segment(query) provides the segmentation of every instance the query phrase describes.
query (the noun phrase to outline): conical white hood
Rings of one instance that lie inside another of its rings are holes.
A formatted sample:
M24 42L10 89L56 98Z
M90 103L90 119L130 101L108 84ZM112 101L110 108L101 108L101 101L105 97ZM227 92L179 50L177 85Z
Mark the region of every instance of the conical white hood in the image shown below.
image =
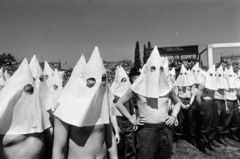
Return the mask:
M216 77L215 66L214 64L207 72L206 78L205 85L206 88L212 90L218 90L218 85L216 81L217 81Z
M60 75L58 70L56 69L55 69L52 79L52 86L50 88L51 95L53 100L54 106L55 106L57 102L59 97L60 97L61 94L63 89L62 84L62 79Z
M103 64L102 59L99 52L98 47L95 47L91 56L87 64L84 68L82 72L83 77L86 81L89 78L94 78L98 81L100 81L102 77L102 75L106 73L106 69L105 69Z
M36 55L34 55L31 60L29 64L30 69L33 77L35 78L35 80L39 79L39 77L43 74L42 70L40 66L37 58Z
M237 86L236 77L234 76L236 76L233 70L232 65L231 67L230 65L229 70L224 71L226 72L225 77L226 80L228 85L228 88L234 89L238 87Z
M238 72L236 76L236 81L238 90L240 87L240 70L238 70Z
M228 85L225 78L224 79L224 75L222 65L220 65L216 72L216 76L218 87L219 89L223 89L228 90Z
M63 71L59 71L59 74L62 80L64 79L64 76L65 72Z
M140 73L144 73L143 72L145 68L145 63L141 69L139 69Z
M45 61L44 68L44 74L46 81L46 82L48 86L49 87L53 86L52 85L51 81L52 83L52 77L54 73L53 69L51 68L47 61Z
M81 55L81 56L74 68L71 74L71 76L65 86L58 100L58 101L60 104L62 100L65 100L67 93L67 92L71 92L71 88L75 88L74 83L78 83L77 81L82 78L82 74L81 74L83 69L86 64L86 61L84 55Z
M119 96L117 97L122 97L127 91L130 88L131 84L128 76L122 67L118 68L117 67L116 76L115 74L115 79L111 88L114 95Z
M156 45L145 65L143 72L135 81L132 85L131 87L132 91L145 97L154 98L159 98L159 96L163 96L170 92L172 88L171 84L166 75L168 71L165 70L165 62L166 64L165 58L161 58L158 51Z
M53 114L62 120L67 123L73 125L80 127L85 126L90 126L102 124L109 124L110 110L109 112L110 105L109 90L107 82L104 86L102 79L107 81L103 75L105 75L106 71L103 65L102 59L100 55L97 46L93 52L88 62L85 66L82 71L82 76L77 80L71 84L73 86L69 86L71 91L67 91L65 99L60 101L60 104ZM93 78L97 81L91 88L87 87L87 81L89 78Z
M184 87L193 85L193 80L192 76L190 72L186 70L185 66L182 64L181 68L180 73L175 83L174 84L174 85Z
M35 80L35 82L37 89L39 89L40 81L39 77L43 74L42 70L40 66L37 58L36 55L34 55L31 60L29 64L29 67L31 71L32 75Z
M29 68L28 63L25 58L22 63L3 89L0 95L1 100L0 101L0 134L26 134L43 132L43 131L51 126L46 113L45 108L41 105L37 91ZM33 93L27 94L24 90L25 85L33 86Z
M175 81L176 75L175 67L174 67L170 70L169 71L169 75L168 76L172 83L172 85Z
M194 66L193 68L192 66L191 73L193 78L193 82L196 84L200 84L203 80L205 77L205 72L204 74L203 70L200 69L198 61Z
M0 85L3 86L6 84L5 78L4 75L3 68L1 68L0 71Z
M4 75L7 82L8 80L11 76L9 74L7 70L5 70Z

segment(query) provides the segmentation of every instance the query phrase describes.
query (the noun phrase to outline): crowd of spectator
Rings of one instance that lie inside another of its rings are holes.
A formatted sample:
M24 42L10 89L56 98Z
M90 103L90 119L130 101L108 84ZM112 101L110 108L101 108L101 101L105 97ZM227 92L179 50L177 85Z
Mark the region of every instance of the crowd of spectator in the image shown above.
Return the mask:
M129 73L131 68L132 68L132 64L133 65L131 60L120 60L122 61L111 62L103 61L105 67L107 71L107 77L109 82L112 83L114 79L115 73L115 69L116 71L117 66L121 66L125 70L127 74Z
M228 67L232 65L232 66L235 73L239 71L237 70L240 70L240 57L230 57L228 58L221 58L221 62L219 63L222 63L224 69L225 68L230 68Z
M169 67L170 69L174 67L175 67L176 70L180 70L181 68L182 63L185 67L185 68L190 69L198 62L198 59L196 59L192 57L191 58L181 59L174 58L174 59L169 60ZM201 61L200 63L200 67L204 70L208 69L206 67L206 66L203 65Z
M122 66L128 75L130 71L133 66L133 64L131 60L122 60L120 61L103 61L105 67L107 71L107 74L108 80L111 84L113 82L115 74L115 69L116 71L117 66ZM198 60L192 57L190 58L183 59L179 58L176 58L169 60L169 67L171 70L174 66L177 72L180 71L181 65L184 64L184 65L187 69L191 69L198 61ZM223 67L225 68L229 68L229 66L233 65L234 72L238 72L239 69L240 71L240 57L232 57L228 58L222 58L220 63L218 63L218 65L222 63ZM20 63L15 61L16 60L9 59L11 60L4 59L4 61L2 61L1 66L5 72L6 69L11 76L18 67ZM63 80L63 85L65 85L70 77L71 76L72 68L68 70L64 70L56 66L50 64L53 70L56 68L60 71L65 71L64 82ZM204 70L207 70L207 67L200 63L200 67Z

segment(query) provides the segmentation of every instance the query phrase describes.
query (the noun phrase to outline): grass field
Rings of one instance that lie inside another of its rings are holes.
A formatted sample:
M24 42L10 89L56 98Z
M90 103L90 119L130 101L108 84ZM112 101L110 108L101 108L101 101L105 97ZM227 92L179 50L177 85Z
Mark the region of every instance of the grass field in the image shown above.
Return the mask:
M228 143L229 141L229 146L227 146L221 145L221 148L216 148L215 147L216 151L209 151L211 152L211 156L208 156L199 151L198 149L184 140L183 139L180 147L176 147L176 143L173 144L173 152L172 159L240 159L240 143L232 140L231 139L227 139Z

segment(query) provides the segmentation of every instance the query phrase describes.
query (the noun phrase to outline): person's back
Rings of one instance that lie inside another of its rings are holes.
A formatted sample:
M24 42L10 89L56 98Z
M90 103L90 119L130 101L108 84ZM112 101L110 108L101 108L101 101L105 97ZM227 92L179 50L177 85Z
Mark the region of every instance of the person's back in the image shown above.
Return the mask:
M3 159L40 159L43 157L45 150L43 133L33 133L35 134L19 135L0 135L0 158Z

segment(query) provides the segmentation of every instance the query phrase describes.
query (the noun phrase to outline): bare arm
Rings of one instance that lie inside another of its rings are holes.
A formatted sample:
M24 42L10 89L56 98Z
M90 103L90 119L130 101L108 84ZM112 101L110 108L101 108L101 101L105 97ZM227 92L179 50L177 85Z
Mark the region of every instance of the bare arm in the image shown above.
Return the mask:
M47 129L43 132L45 144L45 149L46 147L44 158L47 159L51 159L52 157L53 142L52 135L50 129L51 128Z
M137 125L136 121L131 115L125 107L124 104L128 102L129 102L129 100L133 97L133 93L131 89L129 88L127 92L119 99L116 105L116 108L130 121L133 125Z
M195 92L195 88L196 90L195 85L193 85L191 91L192 97L191 95L190 104L189 102L190 106L191 106L194 101L196 95Z
M223 91L223 93L225 104L226 113L228 114L229 112L228 106L225 94L225 91Z
M171 116L167 116L165 119L166 126L167 125L169 125L170 126L177 122L176 118L180 109L181 105L180 99L178 98L174 90L172 89L169 95L169 97L174 104L174 107L172 109L172 114Z
M237 92L237 97L240 102L240 87Z
M116 159L118 158L117 151L117 147L115 137L114 137L112 128L110 124L106 124L105 127L105 142L109 153L109 157L112 159Z
M120 139L118 128L117 119L115 114L114 114L110 117L111 123L115 133L115 137L117 144L119 143Z
M66 149L67 145L68 136L69 126L68 124L60 120L59 118L55 117L55 118L54 122L55 120L54 135L54 140L53 151L53 155L52 159L64 159L64 153Z
M205 88L204 83L201 83L198 88L196 96L198 98L196 98L199 105L201 105L201 98L204 88Z
M135 110L133 101L132 98L129 102L129 106L130 112L131 115L136 117L135 114Z
M180 100L176 94L174 90L173 89L170 93L170 96L169 97L174 104L173 111L172 110L172 114L175 118L177 116L181 106L181 104Z

